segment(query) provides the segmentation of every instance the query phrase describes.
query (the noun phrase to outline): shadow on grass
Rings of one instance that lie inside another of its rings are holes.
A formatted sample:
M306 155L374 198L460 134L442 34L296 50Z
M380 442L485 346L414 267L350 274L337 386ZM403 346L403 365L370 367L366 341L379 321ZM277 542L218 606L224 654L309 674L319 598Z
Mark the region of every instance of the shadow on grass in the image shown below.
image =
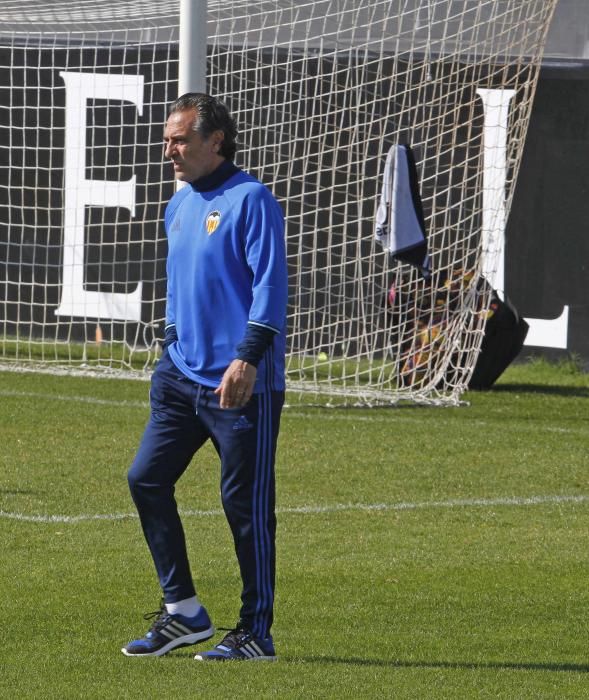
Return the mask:
M352 665L387 668L445 669L466 670L500 670L589 673L589 664L560 663L556 662L518 662L498 661L494 662L442 661L405 661L401 659L387 659L352 657L320 656L292 656L279 654L278 661L300 663ZM174 653L166 655L161 659L169 659L185 657L194 658L197 649L174 649Z
M589 673L589 664L577 664L544 662L546 663L498 661L405 661L401 659L365 659L358 657L318 656L306 656L294 657L280 656L279 658L285 661L302 661L308 663L348 664L363 666L379 666L385 668L440 668L473 670L482 669L493 669L513 671L551 671L581 673Z
M538 384L505 384L494 385L490 390L483 390L490 393L524 393L537 394L556 395L566 397L589 398L589 388L584 387L554 386ZM470 390L474 393L483 393L483 391Z
M299 661L313 663L346 664L394 668L455 669L473 670L484 669L536 671L563 672L589 673L589 664L582 664L547 662L485 662L417 661L406 661L395 659L371 659L356 657L345 658L329 656L317 656L295 657L280 656L279 658L286 661Z

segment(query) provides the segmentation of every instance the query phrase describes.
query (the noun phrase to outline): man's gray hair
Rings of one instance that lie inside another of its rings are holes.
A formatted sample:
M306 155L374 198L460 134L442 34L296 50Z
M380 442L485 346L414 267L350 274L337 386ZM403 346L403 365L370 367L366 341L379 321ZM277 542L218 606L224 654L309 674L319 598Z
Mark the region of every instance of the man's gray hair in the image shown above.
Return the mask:
M228 109L222 101L208 94L195 92L185 94L176 99L169 107L169 114L190 109L196 109L197 115L193 129L206 138L211 135L214 131L221 130L224 135L219 154L228 160L233 161L237 148L236 140L237 136L237 126Z

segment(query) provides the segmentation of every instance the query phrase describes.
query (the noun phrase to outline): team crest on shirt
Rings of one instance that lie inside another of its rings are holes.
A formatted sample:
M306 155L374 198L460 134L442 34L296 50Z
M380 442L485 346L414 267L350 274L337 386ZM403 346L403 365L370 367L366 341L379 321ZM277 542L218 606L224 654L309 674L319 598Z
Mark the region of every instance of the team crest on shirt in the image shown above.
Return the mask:
M221 213L215 209L207 215L206 222L206 229L209 236L218 228L220 221L221 217Z

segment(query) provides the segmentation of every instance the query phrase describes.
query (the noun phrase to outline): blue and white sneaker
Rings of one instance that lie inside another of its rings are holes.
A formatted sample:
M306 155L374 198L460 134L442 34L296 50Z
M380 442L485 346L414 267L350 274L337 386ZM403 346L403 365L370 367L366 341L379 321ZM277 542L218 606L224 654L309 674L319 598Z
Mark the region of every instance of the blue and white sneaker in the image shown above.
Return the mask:
M238 624L236 628L230 631L214 649L196 654L195 659L199 661L229 661L238 660L261 661L277 661L272 636L263 639L255 637L250 631Z
M120 650L127 656L161 656L176 648L191 645L208 639L214 635L215 630L205 608L201 607L196 617L190 618L178 614L172 615L167 612L163 602L160 610L143 616L147 619L156 618L151 627L144 637L132 641Z

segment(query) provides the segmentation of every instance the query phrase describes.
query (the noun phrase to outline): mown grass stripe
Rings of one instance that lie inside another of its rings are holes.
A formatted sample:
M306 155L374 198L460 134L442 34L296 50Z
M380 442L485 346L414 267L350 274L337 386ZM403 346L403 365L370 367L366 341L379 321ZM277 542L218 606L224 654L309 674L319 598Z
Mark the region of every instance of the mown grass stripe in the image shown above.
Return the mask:
M88 396L49 394L11 390L0 390L0 397L11 397L84 403L92 405L100 405L124 408L134 408L145 410L149 408L149 401L137 401L102 399ZM400 422L421 424L423 420L422 416L405 414L395 409L395 413L386 415L379 414L365 415L359 415L347 412L338 412L335 408L333 412L322 410L321 415L321 421L348 421L356 423L367 422L373 423ZM542 431L563 434L572 434L589 435L589 427L564 428L560 427L542 426ZM315 417L317 413L301 411L285 406L283 416L287 418L308 419ZM491 425L491 421L474 420L470 424L474 426L484 427ZM524 426L517 424L518 431L528 428L536 430L538 426ZM502 425L502 430L508 430L510 426Z

